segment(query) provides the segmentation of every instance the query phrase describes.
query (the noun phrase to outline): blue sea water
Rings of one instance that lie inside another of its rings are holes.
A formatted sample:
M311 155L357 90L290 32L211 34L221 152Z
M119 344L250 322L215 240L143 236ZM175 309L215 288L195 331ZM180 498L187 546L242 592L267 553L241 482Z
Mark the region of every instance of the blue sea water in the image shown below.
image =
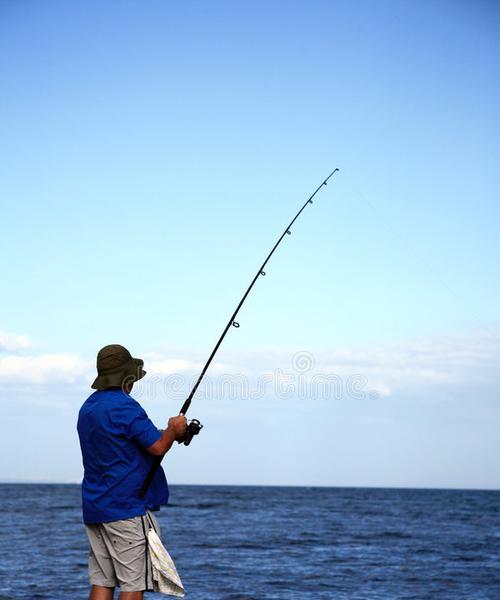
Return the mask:
M425 599L500 599L500 491L482 491L390 489L203 486L171 486L171 505L158 513L164 541L175 561L186 588L188 599L195 600ZM0 600L12 599L83 600L87 597L87 540L81 520L79 485L1 484L0 489ZM165 596L149 593L144 597L156 600Z

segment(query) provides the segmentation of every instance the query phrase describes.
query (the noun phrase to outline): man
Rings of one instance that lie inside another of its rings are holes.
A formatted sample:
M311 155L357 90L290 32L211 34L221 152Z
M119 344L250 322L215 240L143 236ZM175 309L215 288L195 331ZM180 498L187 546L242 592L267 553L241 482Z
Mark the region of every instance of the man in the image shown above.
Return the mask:
M83 519L86 527L90 545L89 562L90 600L112 600L115 587L120 586L120 600L142 600L144 590L152 589L151 565L148 557L147 532L151 526L159 533L157 521L151 512L168 502L168 487L163 469L159 468L144 498L140 497L139 491L155 456L160 456L169 451L175 441L181 441L186 431L186 417L178 416L169 419L167 429L162 431L155 427L140 404L130 396L134 382L144 377L143 360L132 357L129 351L121 345L110 345L101 349L97 356L97 377L91 387L97 391L85 401L80 410L77 425L84 467L82 490Z

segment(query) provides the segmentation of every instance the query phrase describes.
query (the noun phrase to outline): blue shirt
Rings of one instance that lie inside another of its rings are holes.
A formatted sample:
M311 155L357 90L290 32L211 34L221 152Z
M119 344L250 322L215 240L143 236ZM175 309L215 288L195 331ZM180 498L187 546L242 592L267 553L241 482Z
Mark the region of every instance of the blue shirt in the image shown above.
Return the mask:
M161 431L155 427L140 404L120 389L109 389L95 392L85 401L80 410L77 425L84 466L84 478L82 484L82 497L83 519L86 524L106 522L131 518L145 514L146 509L156 510L168 502L168 486L162 467L158 469L144 499L139 497L139 491L154 459L145 449L160 439Z

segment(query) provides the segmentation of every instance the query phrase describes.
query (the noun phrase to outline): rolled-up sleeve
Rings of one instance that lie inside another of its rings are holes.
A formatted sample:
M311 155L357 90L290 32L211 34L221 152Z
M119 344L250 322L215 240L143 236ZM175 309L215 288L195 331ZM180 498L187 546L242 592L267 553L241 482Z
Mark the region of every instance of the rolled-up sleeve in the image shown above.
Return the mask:
M128 402L122 408L121 420L123 427L123 435L129 440L133 441L143 448L147 448L159 440L162 434L160 430L154 425L138 402L130 398L130 402Z

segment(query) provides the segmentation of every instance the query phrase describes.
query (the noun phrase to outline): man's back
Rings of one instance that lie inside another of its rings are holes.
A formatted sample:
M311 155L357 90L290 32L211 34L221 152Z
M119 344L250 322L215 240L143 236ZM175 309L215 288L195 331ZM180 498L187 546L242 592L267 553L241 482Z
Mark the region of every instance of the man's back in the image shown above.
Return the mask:
M163 470L159 469L144 499L139 498L139 490L154 458L145 450L160 439L161 431L155 427L139 403L119 388L111 388L93 393L81 407L78 420L78 430L85 472L82 487L83 516L85 523L94 523L114 521L144 515L147 509L156 509L161 504L166 504L168 500L168 488Z

